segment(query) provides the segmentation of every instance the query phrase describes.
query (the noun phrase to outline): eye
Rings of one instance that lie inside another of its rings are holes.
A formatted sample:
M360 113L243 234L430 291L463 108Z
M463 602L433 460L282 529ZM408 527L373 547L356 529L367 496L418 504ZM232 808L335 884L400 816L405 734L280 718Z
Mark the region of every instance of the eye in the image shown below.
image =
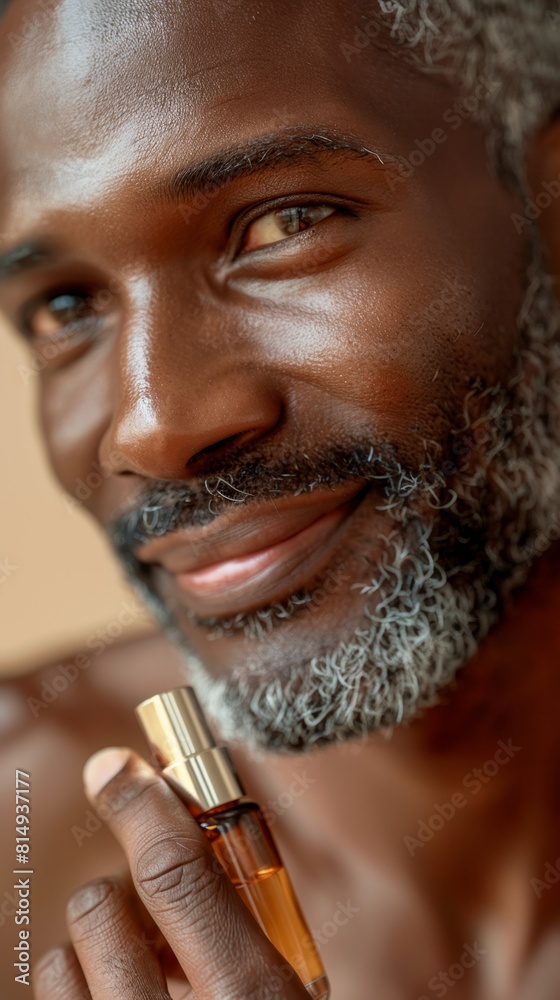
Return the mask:
M36 338L56 338L76 332L97 321L99 315L107 305L106 296L108 292L95 295L84 289L73 289L45 297L28 308L25 317L25 326L29 336Z
M259 249L272 244L283 241L296 234L310 228L336 212L336 207L331 205L311 204L282 207L270 211L256 219L247 228L242 248L244 252Z

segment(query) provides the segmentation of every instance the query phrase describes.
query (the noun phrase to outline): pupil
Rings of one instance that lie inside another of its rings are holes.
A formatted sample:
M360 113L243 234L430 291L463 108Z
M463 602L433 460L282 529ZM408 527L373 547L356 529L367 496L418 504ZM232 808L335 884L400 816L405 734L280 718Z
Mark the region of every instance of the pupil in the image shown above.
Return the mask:
M308 227L310 223L305 223L303 217L305 210L302 206L294 206L284 210L287 216L285 228L286 232L290 235L294 234Z
M73 295L61 295L53 299L50 306L52 313L59 318L67 317L68 318L79 316L84 308L84 301L77 296Z

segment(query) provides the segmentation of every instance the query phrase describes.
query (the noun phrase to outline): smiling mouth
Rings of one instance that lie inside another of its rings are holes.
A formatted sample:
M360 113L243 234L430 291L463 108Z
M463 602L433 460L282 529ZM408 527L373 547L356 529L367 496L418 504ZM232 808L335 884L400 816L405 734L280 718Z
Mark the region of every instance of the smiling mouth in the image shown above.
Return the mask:
M354 484L352 495L341 498L340 491L331 491L326 498L308 497L292 499L272 516L269 510L237 520L222 531L219 546L212 534L206 555L199 555L205 544L204 529L198 532L198 539L194 541L192 532L177 532L173 540L169 538L158 539L144 547L142 561L156 562L173 579L177 595L195 615L201 618L230 616L251 611L283 600L306 587L326 568L345 531L347 523L367 492L361 484ZM163 550L158 560L146 556L155 555L158 547Z

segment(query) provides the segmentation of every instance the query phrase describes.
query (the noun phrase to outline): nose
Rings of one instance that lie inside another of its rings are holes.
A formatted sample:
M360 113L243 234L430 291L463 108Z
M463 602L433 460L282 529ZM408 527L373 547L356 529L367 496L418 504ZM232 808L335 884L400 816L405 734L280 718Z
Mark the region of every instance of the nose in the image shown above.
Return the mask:
M115 474L132 473L142 477L164 480L183 480L197 473L197 467L207 455L254 443L280 423L283 407L281 397L262 365L256 365L247 345L235 345L226 336L222 350L218 337L191 336L192 319L186 324L184 319L169 332L144 319L142 323L131 321L129 330L120 340L118 355L112 360L118 385L112 418L101 443L100 458L103 465Z

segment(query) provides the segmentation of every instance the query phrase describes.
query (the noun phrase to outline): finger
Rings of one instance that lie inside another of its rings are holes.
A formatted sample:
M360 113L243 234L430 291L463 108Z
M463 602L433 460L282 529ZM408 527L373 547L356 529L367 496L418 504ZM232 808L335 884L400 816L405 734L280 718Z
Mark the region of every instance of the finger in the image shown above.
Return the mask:
M136 1000L140 997L148 997L152 1000L170 1000L161 966L135 908L133 897L117 877L111 876L95 880L81 887L70 897L66 913L68 928L76 955L94 1000Z
M197 1000L213 1000L227 996L229 1000L245 1000L249 997L278 996L269 987L275 968L286 964L254 919L220 865L203 832L165 779L128 748L110 748L97 754L87 763L84 775L88 797L104 817L125 851L139 896L164 934L194 990ZM308 996L296 975L280 994L286 1000Z
M48 951L34 966L31 978L35 1000L92 1000L91 994L73 947L69 944L65 944Z

